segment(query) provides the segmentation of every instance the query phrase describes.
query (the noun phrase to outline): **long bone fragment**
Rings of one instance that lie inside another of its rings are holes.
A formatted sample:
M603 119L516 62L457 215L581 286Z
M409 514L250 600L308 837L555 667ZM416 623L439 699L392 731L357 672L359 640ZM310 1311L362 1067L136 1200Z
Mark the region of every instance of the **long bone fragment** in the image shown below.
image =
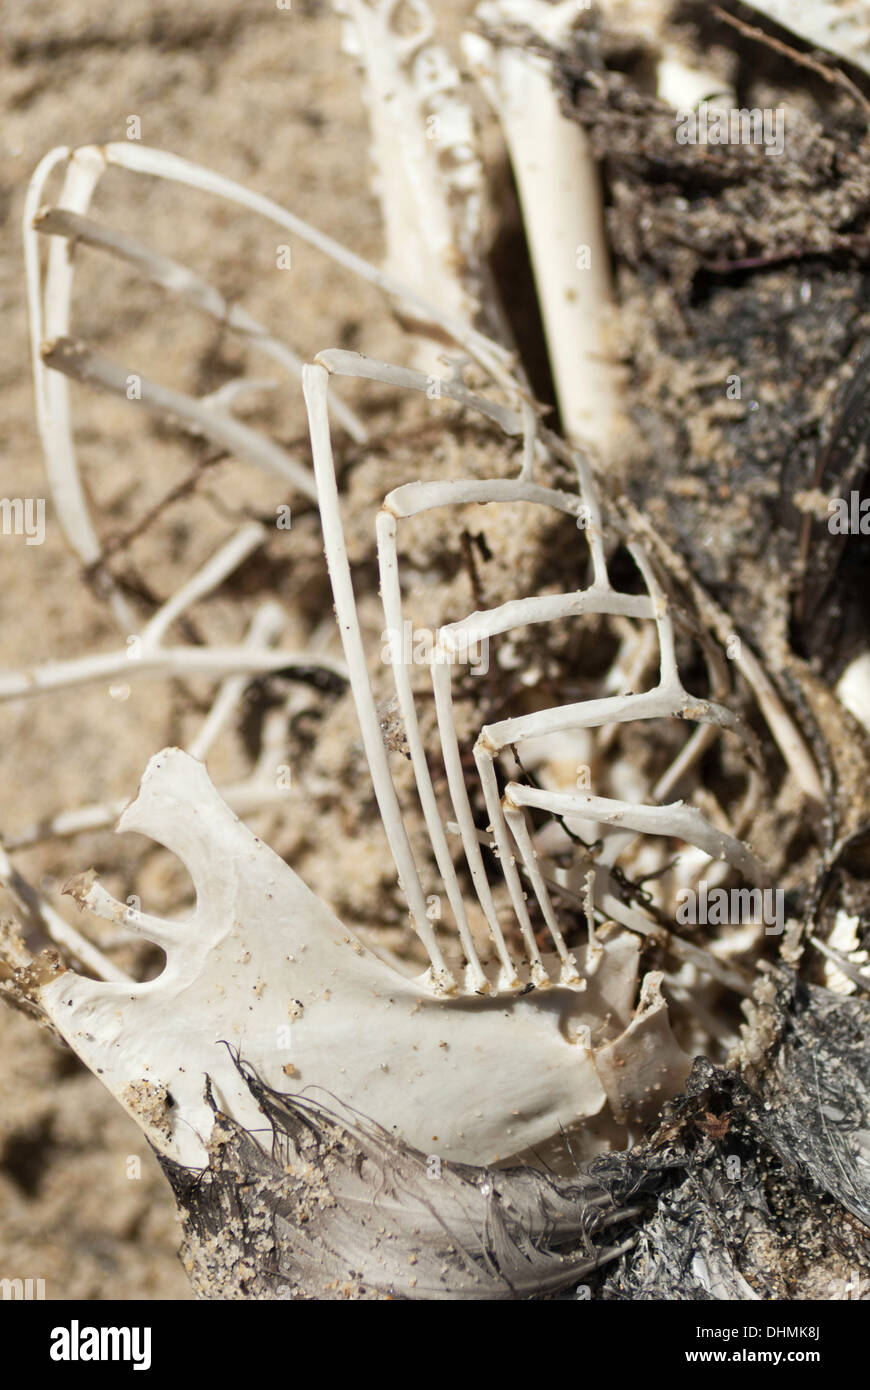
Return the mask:
M380 199L386 245L385 267L391 275L409 285L425 285L428 298L452 318L474 324L480 317L484 296L484 272L480 256L480 210L483 178L472 114L462 92L460 76L445 47L437 41L434 17L425 0L336 0L336 9L344 18L344 47L360 64L370 127L375 189ZM445 341L436 324L405 306L420 341L416 355L419 365L435 371Z
M238 421L226 411L213 408L194 397L165 386L106 357L81 341L63 337L44 341L41 352L44 365L75 380L96 386L122 399L129 399L130 381L135 382L135 402L150 413L169 417L192 435L208 439L214 444L280 478L311 499L317 496L309 472L282 447L261 433Z
M268 629L263 629L263 640L255 644L250 641L234 646L169 646L162 641L168 629L190 605L207 595L230 575L266 537L265 528L251 521L240 528L154 615L141 635L131 632L124 648L63 661L53 661L19 671L0 672L0 701L32 696L123 677L125 682L147 677L197 675L232 677L287 670L321 668L344 679L347 670L341 660L324 652L294 652L274 648L268 639Z
M605 458L612 445L617 409L617 386L606 343L605 316L611 300L610 274L599 176L584 130L563 115L548 61L509 42L475 33L463 35L463 48L473 73L499 117L516 179L563 427L572 440L594 446ZM529 26L556 47L566 40L579 14L575 0L550 5L538 0L487 0L474 14L487 36L512 25Z
M749 7L808 42L833 53L870 73L870 12L862 0L745 0Z
M219 291L185 265L154 251L136 238L61 207L44 207L33 218L33 228L43 236L61 236L74 245L80 243L105 251L128 264L169 293L176 294L246 340L251 346L275 362L297 379L301 379L303 361L297 354L238 305L228 302ZM357 442L362 442L368 436L363 423L354 412L338 398L332 401L333 416Z

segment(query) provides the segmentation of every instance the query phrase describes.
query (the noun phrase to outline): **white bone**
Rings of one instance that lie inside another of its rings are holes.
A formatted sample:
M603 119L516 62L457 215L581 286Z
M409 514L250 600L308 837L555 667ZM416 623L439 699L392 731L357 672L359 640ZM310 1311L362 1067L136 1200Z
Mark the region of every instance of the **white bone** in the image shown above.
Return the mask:
M812 44L828 50L853 63L870 73L870 14L864 0L799 0L746 0L750 7Z
M227 677L215 697L208 715L194 739L188 746L187 751L200 761L204 761L216 738L232 717L243 695L248 683L247 678L243 675ZM243 644L246 648L255 649L274 645L280 635L285 623L285 615L279 604L273 601L268 601L260 606L254 615Z
M738 733L753 751L753 737L723 705L689 695L679 679L669 604L645 551L633 541L628 544L646 588L646 595L620 594L610 585L602 541L600 511L590 470L577 462L579 490L576 495L541 487L529 478L525 464L518 479L469 479L405 484L388 494L375 526L386 631L404 631L397 547L398 522L432 509L467 503L529 502L582 518L584 542L593 561L593 584L578 593L517 599L442 627L427 660L432 685L444 770L467 865L499 961L498 991L516 991L525 977L539 989L553 982L538 947L512 847L509 823L560 961L562 983L578 982L521 809L524 804L562 813L586 811L604 823L644 832L689 839L751 876L764 879L764 869L742 843L708 823L697 809L681 805L647 807L594 797L581 798L511 786L502 805L494 759L508 745L550 733L650 718L681 717ZM659 656L659 684L645 694L613 696L561 706L484 726L473 750L499 865L524 945L522 957L516 958L509 949L481 852L455 728L449 668L473 644L521 626L589 612L640 618L654 622ZM328 563L355 703L381 814L411 917L430 959L436 986L451 993L458 987L424 914L423 890L385 752L370 684L340 514L328 419L329 368L348 376L357 367L363 377L419 389L420 376L371 360L325 351L303 377ZM392 659L394 681L423 816L467 964L466 987L481 991L484 970L472 938L421 736L409 671L410 655L404 651ZM703 745L690 741L690 755L678 757L663 782L682 775ZM708 653L712 688L719 690L725 680L724 663ZM621 847L635 836L618 836L610 865ZM631 926L624 909L614 908L613 916Z
M168 417L192 434L202 437L288 483L313 500L316 492L308 470L273 440L235 419L229 414L204 404L197 398L170 388L103 356L81 341L62 337L46 340L42 347L43 362L57 373L97 386L123 399L127 398L128 383L133 375L137 383L135 404L152 413Z
M219 677L242 673L250 675L281 671L286 668L319 666L345 678L348 670L340 659L321 654L314 657L310 652L252 648L246 645L233 646L163 646L155 650L144 650L138 659L131 659L129 648L47 663L17 671L0 673L0 701L34 696L42 693L109 681L121 677L125 681L156 677L201 675Z
M481 311L483 275L479 258L479 230L482 175L472 114L462 95L459 75L445 48L434 40L435 26L431 11L422 0L337 0L336 8L345 18L344 47L360 61L369 116L372 158L376 169L375 188L380 197L386 245L386 268L392 276L410 285L425 285L428 298L453 319L474 323ZM433 369L440 349L432 344L417 354L421 364ZM407 32L409 17L414 19L413 32Z
M32 886L12 864L4 847L0 844L0 883L8 891L23 913L36 927L44 930L50 939L62 948L64 952L92 971L100 978L117 982L129 981L129 976L114 964L85 937L74 928L57 912L40 892Z
M837 683L836 692L838 699L863 726L870 733L870 652L862 652L849 663Z
M169 292L178 295L245 339L251 346L276 362L297 379L301 379L302 359L238 305L230 303L211 285L184 265L154 251L135 238L63 208L47 207L39 210L32 220L33 228L42 235L63 237L76 244L81 243L103 250L123 260ZM368 437L365 427L355 414L338 399L332 402L334 417L356 441L363 441Z
M600 1110L606 1098L582 1029L602 1042L630 1021L638 948L618 934L604 945L601 965L583 993L562 986L501 1000L452 1001L433 992L426 982L404 979L374 957L304 885L295 873L247 830L220 800L200 763L171 748L151 759L138 796L121 817L119 828L156 838L180 857L193 878L198 901L189 922L164 922L115 902L88 874L70 888L81 904L159 943L167 953L164 973L147 984L106 984L66 972L39 986L39 1002L63 1036L137 1120L158 1150L185 1164L203 1164L213 1116L203 1098L204 1075L212 1077L219 1105L254 1131L262 1119L234 1069L225 1043L238 1050L268 1083L283 1090L338 1094L420 1149L457 1160L486 1164L529 1146ZM606 1000L622 999L622 1023L602 1034ZM167 1088L170 1107L155 1117L154 1099Z
M594 446L606 456L611 446L617 407L613 362L608 360L604 316L611 299L609 264L599 177L584 130L562 114L547 60L507 43L493 43L478 33L464 34L463 47L472 72L498 114L509 152L520 198L563 427L571 438ZM567 38L579 12L572 0L551 6L539 0L490 0L477 8L476 19L497 30L513 23L530 27L558 47ZM589 248L589 268L578 265L581 247Z

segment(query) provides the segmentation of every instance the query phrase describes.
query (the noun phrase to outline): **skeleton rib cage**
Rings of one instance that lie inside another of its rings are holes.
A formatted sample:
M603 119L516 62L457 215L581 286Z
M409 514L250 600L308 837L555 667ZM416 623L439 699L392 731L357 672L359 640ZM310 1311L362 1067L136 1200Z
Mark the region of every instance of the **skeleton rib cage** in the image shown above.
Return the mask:
M585 987L562 932L532 838L525 808L539 808L559 816L580 814L616 828L596 901L613 917L636 930L644 916L621 904L607 888L607 865L640 833L675 835L759 882L765 874L745 844L713 826L698 809L682 804L645 806L599 796L547 791L511 782L500 796L495 761L506 747L537 735L666 717L688 718L701 726L658 786L660 795L679 778L707 740L705 729L720 727L748 737L738 719L723 706L687 693L677 670L673 627L668 601L643 547L627 543L647 593L625 594L612 587L608 572L600 511L591 469L578 451L573 453L579 488L576 493L539 485L532 476L537 443L530 431L530 414L500 418L509 432L527 431L522 468L517 478L413 482L390 491L376 520L378 567L386 631L402 632L404 618L397 549L401 521L428 511L471 503L522 503L546 507L575 518L592 560L592 584L570 594L521 597L441 627L426 658L434 697L443 765L470 878L489 928L500 966L496 990L551 984L551 970L536 943L519 869L525 871L553 945L561 983ZM587 614L618 615L654 623L658 639L659 681L652 690L559 706L482 727L472 750L497 856L526 951L522 963L507 947L483 861L453 717L451 673L454 662L479 642L523 626ZM364 360L349 351L326 351L303 373L328 563L339 622L365 748L384 825L414 925L428 953L436 989L457 989L426 914L423 890L399 808L371 690L340 518L327 408L329 375L366 375L426 391L427 376ZM420 730L406 651L391 662L396 692L425 825L467 964L464 988L481 994L493 991L474 944Z
M263 197L189 162L143 146L114 145L51 152L33 178L25 214L38 412L53 490L62 524L83 562L99 561L99 549L75 466L67 378L80 378L119 394L126 372L68 339L73 276L67 247L78 239L118 256L164 287L187 297L297 375L302 363L240 310L228 312L219 295L190 271L85 216L99 177L109 164L195 187L240 204L299 234L403 303L410 302L486 372L506 403L470 391L456 369L440 383L441 393L523 441L521 469L515 478L410 481L389 493L375 522L381 597L387 630L403 631L403 603L396 542L406 518L474 503L515 503L548 508L577 521L578 545L587 547L593 575L587 588L558 595L523 595L439 628L428 662L444 772L469 878L485 918L497 958L497 974L486 973L473 934L422 738L408 665L403 658L393 663L392 672L425 827L466 964L462 978L449 966L426 912L426 900L391 774L369 678L342 527L330 429L331 420L360 440L366 431L340 400L329 400L331 377L355 377L426 392L428 375L342 350L325 351L301 371L309 419L315 478L280 446L217 409L143 380L141 401L156 412L170 407L178 420L317 498L342 643L376 798L410 916L430 961L428 984L437 994L492 994L558 982L585 989L585 981L565 940L553 900L553 885L535 849L528 813L534 808L558 817L582 816L611 829L589 890L597 913L642 934L653 929L651 919L616 895L610 875L616 859L640 834L677 837L760 884L765 871L745 844L681 801L649 805L589 794L548 791L511 781L500 795L496 767L503 749L537 735L606 728L631 721L676 718L700 725L651 793L657 802L668 795L709 744L717 728L734 732L750 747L753 736L723 704L688 693L678 673L671 605L646 550L635 538L625 540L646 592L626 594L613 587L608 571L604 528L591 467L580 451L561 445L577 475L576 492L535 482L535 468L550 446L539 436L535 412L504 348L466 324L459 323ZM452 665L475 644L525 626L596 614L652 624L658 647L659 682L647 692L590 699L488 724L480 729L472 752L497 860L523 944L521 956L507 944L485 865L455 727L451 685ZM64 160L69 162L59 208L41 206L46 178ZM541 953L530 916L525 887L531 888L554 951ZM713 692L726 688L721 660L704 647ZM53 239L43 285L36 248L39 235ZM129 632L123 597L108 586L108 596ZM158 617L151 625L162 632L171 617ZM178 596L166 606L174 618L180 610ZM596 955L593 925L589 965Z

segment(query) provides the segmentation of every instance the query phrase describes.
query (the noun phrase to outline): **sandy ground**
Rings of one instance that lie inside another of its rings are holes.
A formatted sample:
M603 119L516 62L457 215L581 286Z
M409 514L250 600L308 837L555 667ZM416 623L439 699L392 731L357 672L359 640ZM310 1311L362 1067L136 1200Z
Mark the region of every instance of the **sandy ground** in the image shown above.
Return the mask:
M294 0L291 12L238 0L191 0L183 6L136 0L119 8L103 0L31 0L25 5L0 3L0 292L4 330L0 342L3 496L45 497L42 456L33 418L20 225L27 180L38 161L52 146L125 139L131 116L140 118L142 142L176 151L275 197L363 255L377 259L380 248L378 207L368 191L367 144L357 74L339 50L339 28L328 4ZM28 1020L4 1008L0 1020L0 1278L43 1278L46 1298L189 1298L191 1293L176 1258L177 1234L172 1196L140 1134L95 1079ZM343 289L327 261L299 246L290 276L276 268L277 231L212 200L116 171L100 187L93 211L203 272L306 355L336 344L366 348L388 320L373 291L348 281ZM7 704L0 709L0 834L12 839L62 808L133 793L148 755L191 732L190 708L208 687L182 691L151 681L118 700L105 687ZM190 392L214 389L238 371L241 351L215 324L180 307L92 253L78 257L74 330L120 360ZM120 645L107 608L89 590L49 503L45 544L29 547L19 535L0 539L0 662L11 667ZM101 536L121 532L189 473L201 450L153 424L134 432L126 406L77 389L77 444ZM220 463L199 488L128 549L118 572L163 598L237 527L239 515L271 514L283 490L231 463ZM67 875L94 864L117 894L137 889L157 912L184 897L184 871L167 857L122 851L103 832L39 845L18 855L17 864L68 915L60 890ZM258 396L251 417L305 448L299 394L296 389ZM241 636L245 621L220 597L194 634ZM228 740L217 772L238 776L246 761L239 741ZM293 587L294 575L284 573L275 587Z

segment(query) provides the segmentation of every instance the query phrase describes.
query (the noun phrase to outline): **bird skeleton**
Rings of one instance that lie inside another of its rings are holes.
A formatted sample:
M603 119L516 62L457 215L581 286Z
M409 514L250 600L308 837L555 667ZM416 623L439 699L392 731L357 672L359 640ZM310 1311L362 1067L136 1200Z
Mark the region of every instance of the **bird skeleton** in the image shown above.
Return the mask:
M673 936L622 891L623 869L648 841L664 867L668 840L693 847L696 870L718 864L759 886L769 873L741 836L745 827L674 796L715 738L737 739L751 760L754 739L728 702L735 687L720 656L728 615L698 615L713 699L688 690L678 665L674 596L649 539L601 507L596 473L605 473L619 391L603 328L610 294L597 176L581 129L561 116L545 60L492 37L500 25L526 24L554 45L566 40L583 7L511 0L481 6L482 32L467 36L464 53L499 116L517 175L567 443L543 428L482 261L479 234L481 163L461 77L437 39L428 6L412 0L413 33L398 25L398 0L342 0L348 45L363 65L388 252L378 269L268 198L181 157L131 142L51 151L33 175L24 224L38 421L57 517L80 560L97 574L123 634L136 630L127 600L110 578L75 458L70 382L122 395L131 370L70 336L75 243L88 244L215 317L294 379L302 378L314 467L232 415L232 399L197 399L141 377L138 399L317 502L343 655L279 648L280 614L262 614L248 641L233 649L169 647L164 636L180 612L227 577L262 540L261 527L248 525L150 621L136 662L121 651L0 674L0 698L22 698L98 680L203 672L223 681L207 729L188 752L170 747L154 755L117 829L146 835L179 857L193 878L197 906L187 921L162 919L116 900L88 873L69 885L79 905L162 948L167 964L154 981L128 980L91 948L79 954L95 979L8 941L6 988L37 1008L133 1116L161 1155L187 1167L205 1166L216 1115L203 1090L207 1076L220 1111L255 1132L263 1117L234 1056L277 1092L329 1092L422 1152L480 1166L508 1160L571 1130L578 1153L592 1152L681 1088L691 1061L673 1034L660 971L640 972L644 936L663 940L690 974L748 993L752 984L720 956ZM569 523L585 585L566 592L522 593L437 626L422 664L438 732L426 742L415 658L398 647L389 667L431 862L422 867L383 735L347 546L333 438L336 430L364 443L367 427L340 395L348 378L454 401L520 455L512 476L414 477L391 489L372 518L385 631L405 630L402 534L410 521L436 512L448 529L468 507L540 509ZM429 965L415 977L388 965L238 818L275 795L264 780L216 791L202 762L251 674L315 664L349 681L375 796L410 920ZM191 270L89 216L94 188L110 165L200 190L255 212L383 291L403 318L412 366L386 363L339 348L319 351L308 363ZM622 632L638 677L627 692L616 676L601 696L517 712L479 726L470 749L458 736L453 684L470 651L554 623L580 623L592 614ZM620 726L654 719L695 725L670 767L638 798L529 783L505 772L510 750L533 740L580 738L609 748ZM797 730L745 643L739 670L807 797L820 799L819 777ZM868 39L859 13L834 31L841 5L800 6L799 33L859 59ZM542 821L593 826L604 846L578 877L545 850ZM110 821L114 805L57 815L57 834ZM621 545L632 559L636 582L626 591L611 579L611 557ZM435 928L424 882L431 869L447 911ZM586 942L571 944L564 906L587 915ZM74 928L42 913L58 944L76 954ZM584 281L574 259L578 242L592 247L592 274ZM44 205L49 177L66 171L58 204ZM796 6L754 6L784 23ZM583 290L582 306L564 295L571 276ZM648 668L658 668L652 687L634 691Z

